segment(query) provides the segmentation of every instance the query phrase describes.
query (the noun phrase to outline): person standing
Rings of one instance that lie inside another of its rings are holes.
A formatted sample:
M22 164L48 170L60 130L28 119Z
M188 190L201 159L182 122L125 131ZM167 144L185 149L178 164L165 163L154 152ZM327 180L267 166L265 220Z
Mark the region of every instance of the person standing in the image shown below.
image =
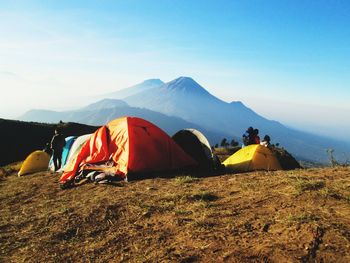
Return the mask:
M270 137L269 135L265 135L262 142L260 143L261 145L269 148L271 145L270 141L271 141Z
M253 136L253 144L260 144L259 130L258 129L254 129Z
M249 145L254 143L253 140L254 131L253 127L249 127L246 131L242 136L242 139L243 143L242 148Z
M62 152L65 145L65 139L64 137L60 132L58 128L57 129L56 127L54 136L52 138L51 143L51 147L53 154L53 159L55 170L56 172L59 168L60 169L62 162Z

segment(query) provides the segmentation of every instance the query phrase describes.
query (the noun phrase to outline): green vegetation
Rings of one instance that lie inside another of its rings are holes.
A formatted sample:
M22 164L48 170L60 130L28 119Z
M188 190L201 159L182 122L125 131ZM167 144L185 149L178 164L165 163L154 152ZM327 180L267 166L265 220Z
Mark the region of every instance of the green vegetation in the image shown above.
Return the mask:
M320 220L320 219L317 215L310 213L303 213L295 215L290 215L287 217L287 221L290 223L310 223L315 222Z
M205 191L201 191L192 194L188 196L188 200L191 201L203 201L207 202L216 201L219 197L217 195L210 192Z
M298 194L300 194L306 191L316 191L324 187L325 187L325 182L321 180L311 180L304 178L297 178L295 182L295 187Z
M232 139L229 143L228 140L225 138L223 138L220 143L220 146L226 148L230 146L231 147L235 147L239 146L239 142L234 139ZM218 148L218 144L217 145L216 143L215 148Z
M178 184L182 185L183 184L187 184L195 182L198 182L199 180L199 178L194 177L187 175L185 176L179 176L175 178L175 182Z
M350 161L348 156L344 156L346 157L344 162L342 163L337 160L336 159L334 156L334 149L327 149L326 151L328 155L330 163L330 165L333 167L342 166L346 167L344 166L348 166L350 165Z

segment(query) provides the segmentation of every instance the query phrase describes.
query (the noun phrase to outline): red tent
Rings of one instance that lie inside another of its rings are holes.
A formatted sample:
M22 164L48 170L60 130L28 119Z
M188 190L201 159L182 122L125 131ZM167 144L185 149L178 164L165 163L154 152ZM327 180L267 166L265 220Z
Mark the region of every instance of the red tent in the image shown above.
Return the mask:
M60 179L61 184L74 179L78 171L85 169L102 170L112 172L124 179L128 173L163 171L168 171L197 165L196 161L188 155L163 131L160 128L149 122L140 118L132 117L123 117L109 122L108 124L98 129L83 146L80 153L77 156L68 166L66 170L62 175ZM108 162L110 166L97 166L100 164L105 164Z

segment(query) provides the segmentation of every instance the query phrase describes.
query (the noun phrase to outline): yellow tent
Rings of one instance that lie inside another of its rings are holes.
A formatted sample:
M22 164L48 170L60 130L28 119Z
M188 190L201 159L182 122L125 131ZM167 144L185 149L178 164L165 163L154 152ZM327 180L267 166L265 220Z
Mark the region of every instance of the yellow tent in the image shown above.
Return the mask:
M40 171L44 171L48 169L48 166L50 158L49 154L43 151L37 151L32 152L27 158L26 158L21 167L21 168L18 173L18 177L29 173L32 173Z
M236 152L223 162L226 168L236 171L244 172L248 171L259 170L282 170L281 166L278 160L268 148L257 144L253 144L243 148Z

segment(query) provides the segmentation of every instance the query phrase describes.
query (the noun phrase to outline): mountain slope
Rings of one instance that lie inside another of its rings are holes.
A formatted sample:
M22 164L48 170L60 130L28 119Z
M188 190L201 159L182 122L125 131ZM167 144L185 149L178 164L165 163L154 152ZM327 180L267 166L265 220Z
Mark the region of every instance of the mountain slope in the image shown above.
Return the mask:
M123 103L119 100L108 99L104 99L100 101L87 106L79 110L73 111L59 112L40 110L32 110L19 117L20 120L31 121L36 121L52 123L56 123L60 121L72 121L92 125L104 125L109 121L119 117L128 116L133 116L145 119L153 123L161 128L171 136L181 129L188 128L192 128L197 129L204 133L208 139L212 144L218 143L225 137L228 139L232 139L227 132L217 132L208 130L197 124L186 121L178 117L170 116L150 110L127 106L129 105ZM113 107L113 102L115 102L117 106Z
M2 147L0 147L0 166L17 161L24 160L28 154L36 150L42 150L45 146L46 143L50 142L56 127L59 126L63 134L68 137L73 135L77 136L94 132L98 127L74 123L69 123L51 124L35 122L28 122L0 119L0 137L2 141Z
M121 107L127 107L129 106L124 100L106 98L97 102L90 104L87 106L80 109L80 111L85 111L83 110L90 111L104 109L110 108Z
M262 138L265 134L269 134L273 143L279 143L299 158L324 162L328 160L326 153L327 148L336 148L336 153L340 154L345 153L350 155L350 145L342 142L298 131L285 127L281 123L264 118L250 109L240 102L235 102L227 103L217 98L208 92L191 78L185 77L181 77L155 88L135 94L124 99L129 105L137 107L145 108L172 116L181 117L187 121L195 123L209 130L228 133L232 136L239 137L243 134L247 127L252 126L260 130L260 135Z
M144 81L143 82L127 88L114 92L105 94L100 97L106 98L121 99L122 99L126 97L131 96L140 92L146 91L160 86L165 83L159 79L149 79Z
M178 116L188 121L195 122L202 125L207 128L222 131L229 129L238 135L244 132L241 128L248 123L254 123L266 120L246 107L241 102L237 102L230 104L225 102L217 98L208 92L191 78L187 77L181 77L158 87L154 88L148 91L144 91L124 99L130 106L141 107L156 111L172 116Z
M335 140L288 128L277 121L269 120L261 116L238 101L228 103L221 100L211 94L191 78L187 77L181 77L161 85L161 80L149 80L129 88L109 94L116 97L129 95L122 101L113 99L105 99L76 111L58 112L34 110L28 112L21 117L22 120L29 120L49 122L56 122L60 120L81 122L94 125L101 125L112 119L125 115L136 116L147 119L159 126L170 134L179 129L191 127L200 129L208 138L212 144L218 143L224 137L230 140L232 138L239 139L249 125L259 129L261 139L266 133L270 136L273 143L278 143L289 151L298 159L320 162L330 161L326 151L331 148L335 150L335 157L341 161L346 161L350 155L350 143Z
M210 94L203 88L190 78L181 77L163 85L162 86L154 88L148 91L141 92L132 96L125 98L126 102L133 106L142 107L163 113L172 116L177 116L189 121L197 120L205 118L212 119L216 117L217 111L222 103L221 101ZM206 121L201 121L205 124L206 124Z

